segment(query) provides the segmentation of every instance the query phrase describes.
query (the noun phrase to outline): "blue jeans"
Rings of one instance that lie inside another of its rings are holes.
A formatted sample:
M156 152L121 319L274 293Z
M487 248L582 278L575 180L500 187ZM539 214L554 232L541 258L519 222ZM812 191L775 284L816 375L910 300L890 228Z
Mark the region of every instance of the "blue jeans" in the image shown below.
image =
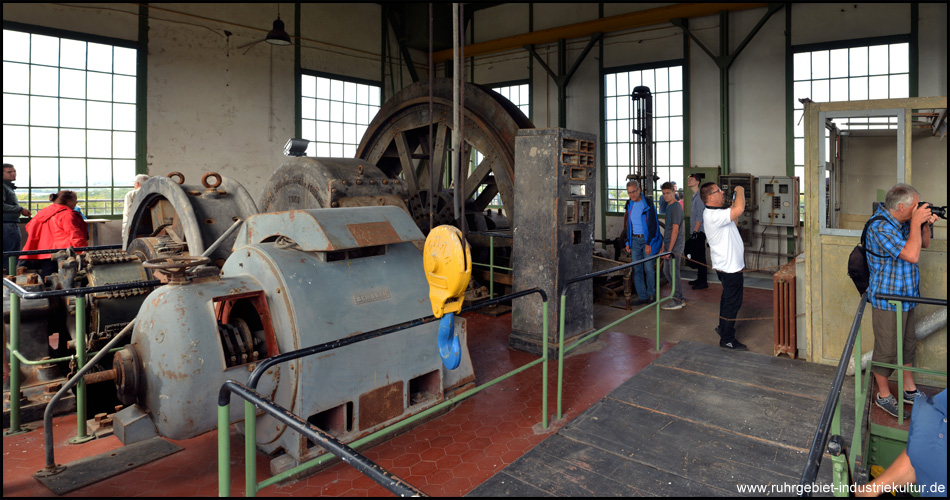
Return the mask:
M655 301L655 262L652 261L645 264L640 264L633 267L633 280L639 298L651 301ZM646 242L644 237L631 236L630 248L632 261L640 260L646 257L644 254ZM656 249L651 249L651 253L656 253Z
M3 222L3 233L2 231L3 242L2 247L4 252L13 252L21 250L21 242L19 229L16 222ZM10 273L7 272L8 262L8 257L2 257L3 262L2 265L4 275L15 273L15 269Z

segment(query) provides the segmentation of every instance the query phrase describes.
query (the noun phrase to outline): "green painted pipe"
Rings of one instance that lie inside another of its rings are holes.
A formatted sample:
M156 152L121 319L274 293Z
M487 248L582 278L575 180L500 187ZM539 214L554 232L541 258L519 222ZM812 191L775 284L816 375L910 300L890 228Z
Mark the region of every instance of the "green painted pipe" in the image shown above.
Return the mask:
M244 406L245 410L245 451L246 473L246 489L245 496L252 497L256 497L259 490L256 478L256 414L254 405L250 402L245 400Z
M229 424L229 405L218 406L218 465L219 487L219 497L230 497L230 447Z
M6 434L8 435L21 432L20 423L20 362L18 356L11 356L9 361L10 365L10 427ZM11 352L17 352L19 348L20 324L20 298L17 294L10 292L10 336Z
M86 338L86 322L85 299L84 295L76 295L75 300L76 334L75 344L76 346L77 370L85 366L87 359L86 346L85 342ZM86 424L87 402L86 385L84 381L80 380L76 386L77 416L77 435L73 441L85 440L89 438Z

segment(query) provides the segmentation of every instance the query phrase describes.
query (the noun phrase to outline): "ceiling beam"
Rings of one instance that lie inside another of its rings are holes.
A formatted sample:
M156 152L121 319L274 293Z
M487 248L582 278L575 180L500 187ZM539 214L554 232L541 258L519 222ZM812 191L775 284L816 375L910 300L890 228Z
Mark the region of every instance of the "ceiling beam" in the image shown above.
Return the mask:
M722 11L734 11L765 7L769 5L768 3L682 3L598 19L472 44L464 46L465 56L480 56L515 49L522 49L524 46L551 43L561 39L585 38L597 32L607 33L668 22L672 19L702 17L716 14ZM433 63L439 63L450 60L453 56L451 48L433 53Z

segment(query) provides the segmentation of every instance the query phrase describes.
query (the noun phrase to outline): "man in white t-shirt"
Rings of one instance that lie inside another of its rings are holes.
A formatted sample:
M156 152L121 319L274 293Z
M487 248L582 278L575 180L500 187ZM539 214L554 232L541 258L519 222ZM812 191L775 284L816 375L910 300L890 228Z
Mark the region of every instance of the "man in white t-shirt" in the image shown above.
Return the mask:
M720 347L729 350L747 350L747 346L739 342L735 337L735 319L742 304L744 283L742 271L744 267L744 246L735 222L745 209L744 189L740 186L735 187L735 199L730 207L725 207L725 193L713 182L708 182L703 184L700 190L701 198L706 208L703 213L703 224L710 249L712 266L716 271L723 288L720 304L720 314L719 326L715 329L720 336Z

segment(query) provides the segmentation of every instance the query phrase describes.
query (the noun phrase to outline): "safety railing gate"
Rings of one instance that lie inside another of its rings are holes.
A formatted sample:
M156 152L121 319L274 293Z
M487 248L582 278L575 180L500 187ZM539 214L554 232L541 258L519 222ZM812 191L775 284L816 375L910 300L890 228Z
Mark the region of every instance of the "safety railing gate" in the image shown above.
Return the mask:
M547 429L548 385L548 350L544 349L540 358L447 400L420 413L345 445L320 429L257 393L256 388L261 376L274 365L329 351L438 320L434 315L421 318L322 344L280 354L262 361L251 374L246 386L229 379L220 389L218 404L218 450L219 496L230 496L230 457L229 412L230 395L233 394L245 400L245 474L246 496L255 496L261 489L322 464L336 455L393 493L402 496L423 495L423 493L371 461L353 449L406 426L446 407L461 401L485 389L538 364L542 364L542 427ZM256 406L330 452L258 483L256 475ZM462 308L460 314L535 293L542 297L543 338L548 338L548 298L542 289L534 288L492 299Z
M560 295L558 362L557 410L556 419L562 419L563 361L565 352L575 349L591 338L597 336L618 324L652 307L656 308L656 351L660 350L660 334L659 307L661 303L672 299L673 295L676 291L677 278L676 273L676 265L671 265L671 277L672 281L670 295L661 299L660 294L660 259L665 256L677 257L670 252L664 252L640 260L605 270L595 272L573 278L567 281ZM649 262L655 261L656 270L655 275L655 292L656 296L654 301L587 335L576 341L566 348L564 346L566 307L567 294L573 284Z
M868 397L873 391L872 377L868 374L868 381L863 381L861 366L861 322L868 300L864 293L861 298L827 398L814 436L809 451L799 485L802 497L812 496L823 453L826 448L832 459L833 492L835 496L850 496L858 472L855 467L860 457L868 457L869 442L864 439L865 429L870 433L875 424L862 425ZM898 425L903 425L903 371L909 371L947 378L947 372L903 366L903 337L902 302L947 306L947 299L926 298L878 294L877 298L885 300L896 307L897 335L897 365L871 361L867 366L868 372L874 365L891 368L897 371L898 397ZM849 360L853 353L855 372L855 410L853 435L849 446L841 435L841 392ZM907 442L907 431L887 429L892 432L885 431L891 438Z

